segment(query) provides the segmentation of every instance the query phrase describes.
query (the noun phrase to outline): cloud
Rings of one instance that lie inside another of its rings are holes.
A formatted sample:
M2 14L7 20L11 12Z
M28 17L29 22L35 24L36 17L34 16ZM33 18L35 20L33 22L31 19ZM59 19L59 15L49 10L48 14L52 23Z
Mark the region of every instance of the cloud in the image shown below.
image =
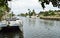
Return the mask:
M30 9L33 10L34 9L37 13L44 10L42 9L41 4L39 4L38 0L13 0L13 1L9 3L9 8L10 6L12 10L15 14L17 11L17 14L27 12L28 10L26 9ZM58 8L54 7L56 8L53 7L51 3L48 5L44 5L46 6L45 10L52 10L50 9L54 10L57 9L58 11Z

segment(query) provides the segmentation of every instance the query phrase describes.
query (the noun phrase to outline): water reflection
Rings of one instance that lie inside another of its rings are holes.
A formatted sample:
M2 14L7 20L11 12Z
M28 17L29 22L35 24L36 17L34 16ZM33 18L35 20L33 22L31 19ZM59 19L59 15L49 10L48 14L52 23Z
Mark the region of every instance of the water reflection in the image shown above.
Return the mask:
M35 26L36 19L29 19L28 22L29 25L31 26Z
M39 18L35 19L28 18L22 17L19 18L23 20L23 26L24 38L60 38L60 21L45 20L39 19L37 19ZM15 36L14 34L13 38ZM16 35L16 37L17 37L17 36ZM19 36L18 35L18 37L19 37Z
M38 18L36 19L24 18L26 19L22 21L24 21L23 25L24 33L24 38L60 38L60 21L45 20L39 19Z
M53 22L55 21L48 20L44 20L43 23L46 29L50 30L50 28L53 28L55 23Z

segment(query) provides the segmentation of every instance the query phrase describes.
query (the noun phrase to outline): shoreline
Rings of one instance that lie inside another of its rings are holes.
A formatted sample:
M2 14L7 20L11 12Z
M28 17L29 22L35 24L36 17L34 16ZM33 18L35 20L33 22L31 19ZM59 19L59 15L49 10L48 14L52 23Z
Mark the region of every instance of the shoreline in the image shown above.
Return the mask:
M40 19L51 20L60 20L60 17L52 16L43 16L41 17L40 18Z

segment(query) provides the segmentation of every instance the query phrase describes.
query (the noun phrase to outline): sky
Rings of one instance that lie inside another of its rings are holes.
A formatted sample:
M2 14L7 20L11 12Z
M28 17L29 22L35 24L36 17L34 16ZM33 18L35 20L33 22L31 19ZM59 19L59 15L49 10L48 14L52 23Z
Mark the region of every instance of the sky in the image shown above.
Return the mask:
M29 12L28 11L29 8L32 12L33 8L37 14L38 13L41 11L43 11L54 10L60 10L60 8L54 7L53 7L51 3L48 5L45 4L46 8L43 10L43 8L41 6L40 2L37 0L13 0L9 2L8 1L9 7L12 9L10 10L14 12L14 14L17 14Z

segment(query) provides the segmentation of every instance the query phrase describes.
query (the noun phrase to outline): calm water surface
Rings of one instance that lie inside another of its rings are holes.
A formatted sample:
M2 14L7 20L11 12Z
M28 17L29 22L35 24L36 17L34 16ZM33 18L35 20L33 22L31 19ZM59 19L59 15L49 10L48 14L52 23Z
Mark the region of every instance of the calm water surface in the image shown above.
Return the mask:
M23 26L24 38L60 38L60 21L55 21L49 20L45 20L37 18L38 19L27 18L23 17L22 21L23 19Z

